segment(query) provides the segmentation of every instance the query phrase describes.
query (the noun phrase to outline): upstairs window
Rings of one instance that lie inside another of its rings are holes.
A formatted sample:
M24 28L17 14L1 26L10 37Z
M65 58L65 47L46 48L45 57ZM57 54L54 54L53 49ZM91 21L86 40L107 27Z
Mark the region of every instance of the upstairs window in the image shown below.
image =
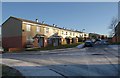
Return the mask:
M57 34L59 34L59 30L57 30Z
M46 33L49 33L49 28L46 28Z
M80 37L83 37L81 36L83 35L79 34Z
M36 31L39 32L40 32L40 27L37 26L37 27Z
M53 29L53 33L56 33L55 29Z
M30 31L31 29L31 25L27 24L26 27L26 31Z
M67 31L66 34L67 36Z
M64 34L63 30L62 33L63 34Z
M73 37L75 35L73 32Z

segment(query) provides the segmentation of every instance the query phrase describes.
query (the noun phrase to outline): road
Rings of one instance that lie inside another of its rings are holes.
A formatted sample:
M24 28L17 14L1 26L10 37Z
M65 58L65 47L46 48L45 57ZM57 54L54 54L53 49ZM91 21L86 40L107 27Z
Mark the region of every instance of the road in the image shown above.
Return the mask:
M40 52L36 54L35 53L35 52L28 53L24 54L20 53L16 54L12 53L7 53L3 54L2 59L2 63L4 63L13 66L13 67L25 69L26 68L30 70L31 68L31 72L26 71L25 70L25 75L35 76L44 76L43 73L47 76L59 76L63 78L71 78L73 76L80 78L90 77L96 76L96 77L100 76L104 76L106 78L108 77L109 78L108 76L113 76L110 78L114 78L113 77L117 78L118 74L119 76L118 63L118 58L119 56L118 51L111 48L106 45L102 46L87 47L82 49L75 48L69 49L67 49L63 51L55 50L54 49L53 54L51 50L49 54L45 53L47 54L42 53L42 55ZM40 70L42 71L46 69L41 75L40 73L34 74L36 71L37 73L37 69L33 70L32 66L33 67L43 68ZM9 61L11 60L18 60L22 62L14 61ZM51 71L52 75L47 73ZM21 63L23 65L17 65L17 64ZM31 74L29 73L33 72L35 72ZM56 75L55 74L56 72Z

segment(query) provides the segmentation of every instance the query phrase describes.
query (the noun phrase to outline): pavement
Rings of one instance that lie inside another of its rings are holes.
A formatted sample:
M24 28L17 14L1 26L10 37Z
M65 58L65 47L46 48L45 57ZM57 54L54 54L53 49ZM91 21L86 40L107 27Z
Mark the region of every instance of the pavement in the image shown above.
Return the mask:
M45 51L42 52L40 51L35 52L35 51L27 53L28 52L22 53L7 53L3 54L2 61L1 63L5 64L14 68L20 71L23 75L27 77L30 76L58 76L64 78L68 78L72 76L78 76L78 77L79 78L79 76L87 76L89 78L88 76L106 76L103 78L107 78L107 76L118 76L118 49L114 49L115 47L115 45L112 49L112 44L110 48L110 46L104 46L88 47L81 49L75 48L61 49ZM87 77L83 77L85 78Z
M8 53L12 54L16 54L25 55L25 54L30 55L38 55L51 54L64 53L72 51L73 52L80 51L84 51L85 49L86 48L82 48L75 47L73 48L58 49L52 50L38 51L26 51L18 52L17 53L15 52L16 53L12 52L14 53L9 52L4 54L10 54ZM118 50L120 47L120 46L116 45L109 45L108 47L116 51L118 51Z
M80 50L79 48L75 47L76 48L72 48L58 49L52 50L38 51L27 51L17 52L13 52L3 53L6 54L19 54L22 55L20 54L24 55L26 54L29 55L27 54L32 55L37 55L50 54L63 53L71 51L75 51ZM81 50L84 49L83 47Z
M57 73L45 67L43 67L38 64L27 62L19 60L11 59L3 59L4 62L0 62L3 64L7 65L16 69L21 72L23 76L27 77L28 76L62 76Z
M4 64L16 69L22 73L22 75L26 77L26 78L30 76L56 76L62 78L62 76L56 72L46 67L42 66L39 64L37 64L33 63L20 60L12 59L8 58L10 59L2 59L2 61L0 61L0 63ZM64 52L74 51L78 48L68 48L64 49L57 49L53 50L39 51L34 52L36 51L29 51L31 52L27 51L20 53L4 53L4 55L10 54L15 55L13 54L17 55L15 54L20 55L36 55L49 54L53 54L61 52L63 53Z
M120 49L120 45L109 45L109 47L115 50L116 50Z

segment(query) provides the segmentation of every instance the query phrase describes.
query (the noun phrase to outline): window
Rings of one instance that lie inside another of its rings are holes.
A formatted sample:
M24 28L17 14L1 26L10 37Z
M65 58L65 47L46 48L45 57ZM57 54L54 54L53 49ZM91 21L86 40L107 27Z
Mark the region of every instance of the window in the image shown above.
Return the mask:
M72 35L71 31L70 34L71 35Z
M80 37L83 37L81 36L83 35L79 34Z
M73 37L75 35L73 32Z
M58 35L59 34L59 30L57 30L56 34Z
M74 33L74 36L76 36L76 33Z
M66 34L67 36L67 31Z
M55 29L53 29L53 33L55 33Z
M39 32L40 32L40 27L37 26L37 27L36 31Z
M46 33L49 33L49 28L46 28Z
M26 31L30 31L31 27L32 26L28 24L27 26L26 24Z
M63 30L62 33L63 34L64 34Z

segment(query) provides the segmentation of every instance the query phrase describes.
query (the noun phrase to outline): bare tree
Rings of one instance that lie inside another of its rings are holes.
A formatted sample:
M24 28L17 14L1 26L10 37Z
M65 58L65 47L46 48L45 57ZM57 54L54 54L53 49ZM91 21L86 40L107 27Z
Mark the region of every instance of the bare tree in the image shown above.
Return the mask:
M111 36L113 36L115 33L115 28L118 22L118 18L117 17L113 17L110 24L109 29L111 29L110 33L108 34Z

